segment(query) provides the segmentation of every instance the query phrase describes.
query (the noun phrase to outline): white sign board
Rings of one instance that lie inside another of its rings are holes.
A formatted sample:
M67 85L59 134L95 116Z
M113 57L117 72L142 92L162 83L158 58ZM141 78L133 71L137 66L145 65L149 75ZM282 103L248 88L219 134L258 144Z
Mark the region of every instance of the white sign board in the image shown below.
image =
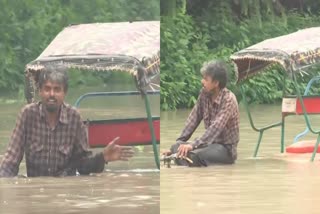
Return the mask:
M296 111L296 105L297 99L295 98L283 98L282 103L282 112L285 113L295 113Z

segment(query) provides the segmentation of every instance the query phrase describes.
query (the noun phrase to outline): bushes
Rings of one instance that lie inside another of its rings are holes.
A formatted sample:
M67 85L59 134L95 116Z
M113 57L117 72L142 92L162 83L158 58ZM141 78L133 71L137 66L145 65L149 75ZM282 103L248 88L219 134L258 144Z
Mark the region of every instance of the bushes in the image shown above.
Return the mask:
M281 12L280 15L262 10L258 20L256 10L251 17L246 13L237 14L232 10L230 2L214 0L214 3L210 1L203 1L204 8L189 9L187 14L180 13L175 16L165 16L161 18L161 108L165 110L179 108L188 108L193 106L201 86L200 83L200 69L203 62L208 60L217 59L224 59L233 68L229 58L231 54L250 46L263 40L294 32L300 29L318 25L320 18L309 13L303 14L293 11ZM250 98L251 102L260 103L271 103L281 99L283 88L283 78L284 72L279 66L275 66L268 71L245 82L245 90ZM230 69L230 81L228 86L237 96L239 100L241 99L235 81L234 69ZM300 78L299 88L303 89L306 84L311 77ZM293 85L290 79L287 83L288 91L293 93ZM320 72L317 70L313 70L312 75ZM265 10L271 10L265 6Z
M199 72L202 62L210 58L206 44L209 40L209 35L204 32L203 33L190 16L179 14L174 18L162 17L161 24L161 108L166 110L168 109L192 106L196 101L200 87L200 72Z

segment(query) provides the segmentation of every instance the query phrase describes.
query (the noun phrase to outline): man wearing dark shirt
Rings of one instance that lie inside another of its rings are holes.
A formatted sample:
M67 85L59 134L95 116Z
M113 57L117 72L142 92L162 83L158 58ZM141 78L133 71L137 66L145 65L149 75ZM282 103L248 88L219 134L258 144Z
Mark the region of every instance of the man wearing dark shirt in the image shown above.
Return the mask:
M13 131L9 145L0 165L0 177L10 177L18 175L19 166L24 154L25 154L27 173L28 176L53 176L76 175L76 170L81 174L85 174L102 172L106 163L118 160L127 160L133 155L133 151L131 147L120 146L115 144L116 138L101 152L94 155L89 149L86 129L77 110L65 103L64 100L68 87L68 77L65 68L60 66L55 68L48 66L39 74L39 94L41 98L40 102L26 105L22 110L17 120L16 125Z
M227 82L227 68L226 64L220 61L213 61L204 65L201 70L203 76L202 83L203 87L198 98L197 102L193 108L186 122L185 128L183 130L176 143L171 147L170 151L164 153L167 155L174 154L179 158L175 161L178 165L201 166L206 166L218 163L230 164L234 163L237 158L237 146L239 139L239 115L238 104L235 95L225 87ZM192 142L187 142L202 120L204 121L205 129L206 129L203 135Z

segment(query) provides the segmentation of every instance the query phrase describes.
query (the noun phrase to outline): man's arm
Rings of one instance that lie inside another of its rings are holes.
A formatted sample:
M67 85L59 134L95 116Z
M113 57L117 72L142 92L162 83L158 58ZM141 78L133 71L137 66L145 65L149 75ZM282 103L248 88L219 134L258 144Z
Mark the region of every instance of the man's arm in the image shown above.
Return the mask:
M178 142L180 141L185 142L190 139L190 138L200 123L203 117L201 106L202 92L199 96L197 101L191 112L188 117L184 128L181 134L177 139L176 141Z
M9 145L0 165L0 177L12 177L17 175L19 170L19 166L24 154L25 136L26 130L25 132L26 116L26 111L23 109L20 113L17 119L15 128L14 128Z
M104 148L103 152L98 153L94 155L89 151L89 147L87 139L86 127L81 123L80 131L77 135L77 142L74 148L74 153L69 166L65 171L68 175L67 171L71 169L77 169L81 175L82 174L99 173L103 171L105 164L109 162L118 160L127 161L133 156L134 152L131 146L121 146L116 144L116 141L120 138L118 137L114 139Z
M224 102L222 102L220 111L218 113L212 124L208 127L203 135L192 143L192 147L195 148L199 147L200 145L202 146L215 141L215 140L221 133L225 128L227 123L232 115L235 110L236 112L237 105L230 99L229 99Z
M79 127L78 127L76 143L75 144L73 156L71 161L73 166L77 169L80 174L101 173L104 169L105 163L104 157L102 152L96 153L98 154L93 154L89 149L89 145L87 135L87 130L85 125L80 121Z

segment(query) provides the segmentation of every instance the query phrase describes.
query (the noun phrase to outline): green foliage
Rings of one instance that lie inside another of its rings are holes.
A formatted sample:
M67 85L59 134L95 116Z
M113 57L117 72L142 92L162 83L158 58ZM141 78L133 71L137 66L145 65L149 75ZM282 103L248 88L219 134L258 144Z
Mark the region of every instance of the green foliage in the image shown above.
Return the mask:
M264 72L264 73L246 81L245 82L245 89L247 96L249 96L251 102L260 103L272 103L280 100L282 96L283 88L287 89L289 94L295 94L294 86L292 80L288 79L284 88L283 81L284 75L288 76L283 69L279 66L274 66L274 67ZM257 29L254 20L247 20L244 26L248 33L246 38L250 38L251 42L248 46L268 38L270 38L286 34L305 28L309 27L316 26L319 21L319 17L304 15L294 12L288 12L286 23L282 19L276 17L271 20L274 22L268 22L272 19L267 19L263 23L262 28ZM309 75L302 76L298 75L298 86L301 93L304 91L306 85L312 76L320 74L319 70L315 69L309 72L308 71ZM255 32L259 29L259 34L252 34L252 36L249 35L249 32ZM241 45L237 47L236 46L235 51L245 48Z
M132 75L126 72L114 71L107 72L95 71L81 70L73 69L68 72L69 78L69 84L70 88L77 88L82 86L89 87L99 87L101 88L106 87L108 91L127 90L136 90L136 88L134 78Z
M161 0L160 3L161 11L161 15L164 16L169 16L173 17L177 15L175 14L185 14L186 10L186 0Z
M200 62L202 62L209 58L208 51L206 44L209 40L208 34L200 31L190 16L179 14L174 18L163 17L161 21L161 97L162 109L171 109L177 107L191 106L195 103L200 87L200 76L198 72L200 68Z
M0 60L0 90L15 90L23 87L24 77L24 65L35 59L47 46L58 33L65 27L72 24L99 22L113 22L128 21L151 20L160 20L160 0L134 0L136 1L122 0L115 1L109 0L94 0L90 1L82 0L26 0L22 1L16 0L0 0L0 54L3 60ZM87 81L91 78L98 78L101 74L91 77L83 76L79 71L72 75L71 84L79 83ZM107 77L103 76L104 80Z
M309 11L311 10L302 10L302 12L296 12L299 10L289 10L285 7L292 9L293 5L281 5L278 1L228 0L230 1L214 0L194 0L187 3L187 14L179 13L175 16L166 16L161 18L161 107L163 110L187 107L191 107L194 103L201 87L200 82L200 75L199 71L204 61L216 59L223 59L233 67L229 58L231 54L264 40L297 31L297 30L319 25L320 18ZM284 71L278 66L274 66L267 71L245 82L245 90L249 97L251 102L260 103L271 103L280 99L283 91L283 79ZM234 92L239 100L241 99L238 87L235 83L235 76L234 69L230 70L228 87ZM299 88L302 93L305 86L312 75L299 77ZM285 83L289 93L295 93L292 82L290 79ZM311 72L314 75L320 72L316 70Z

